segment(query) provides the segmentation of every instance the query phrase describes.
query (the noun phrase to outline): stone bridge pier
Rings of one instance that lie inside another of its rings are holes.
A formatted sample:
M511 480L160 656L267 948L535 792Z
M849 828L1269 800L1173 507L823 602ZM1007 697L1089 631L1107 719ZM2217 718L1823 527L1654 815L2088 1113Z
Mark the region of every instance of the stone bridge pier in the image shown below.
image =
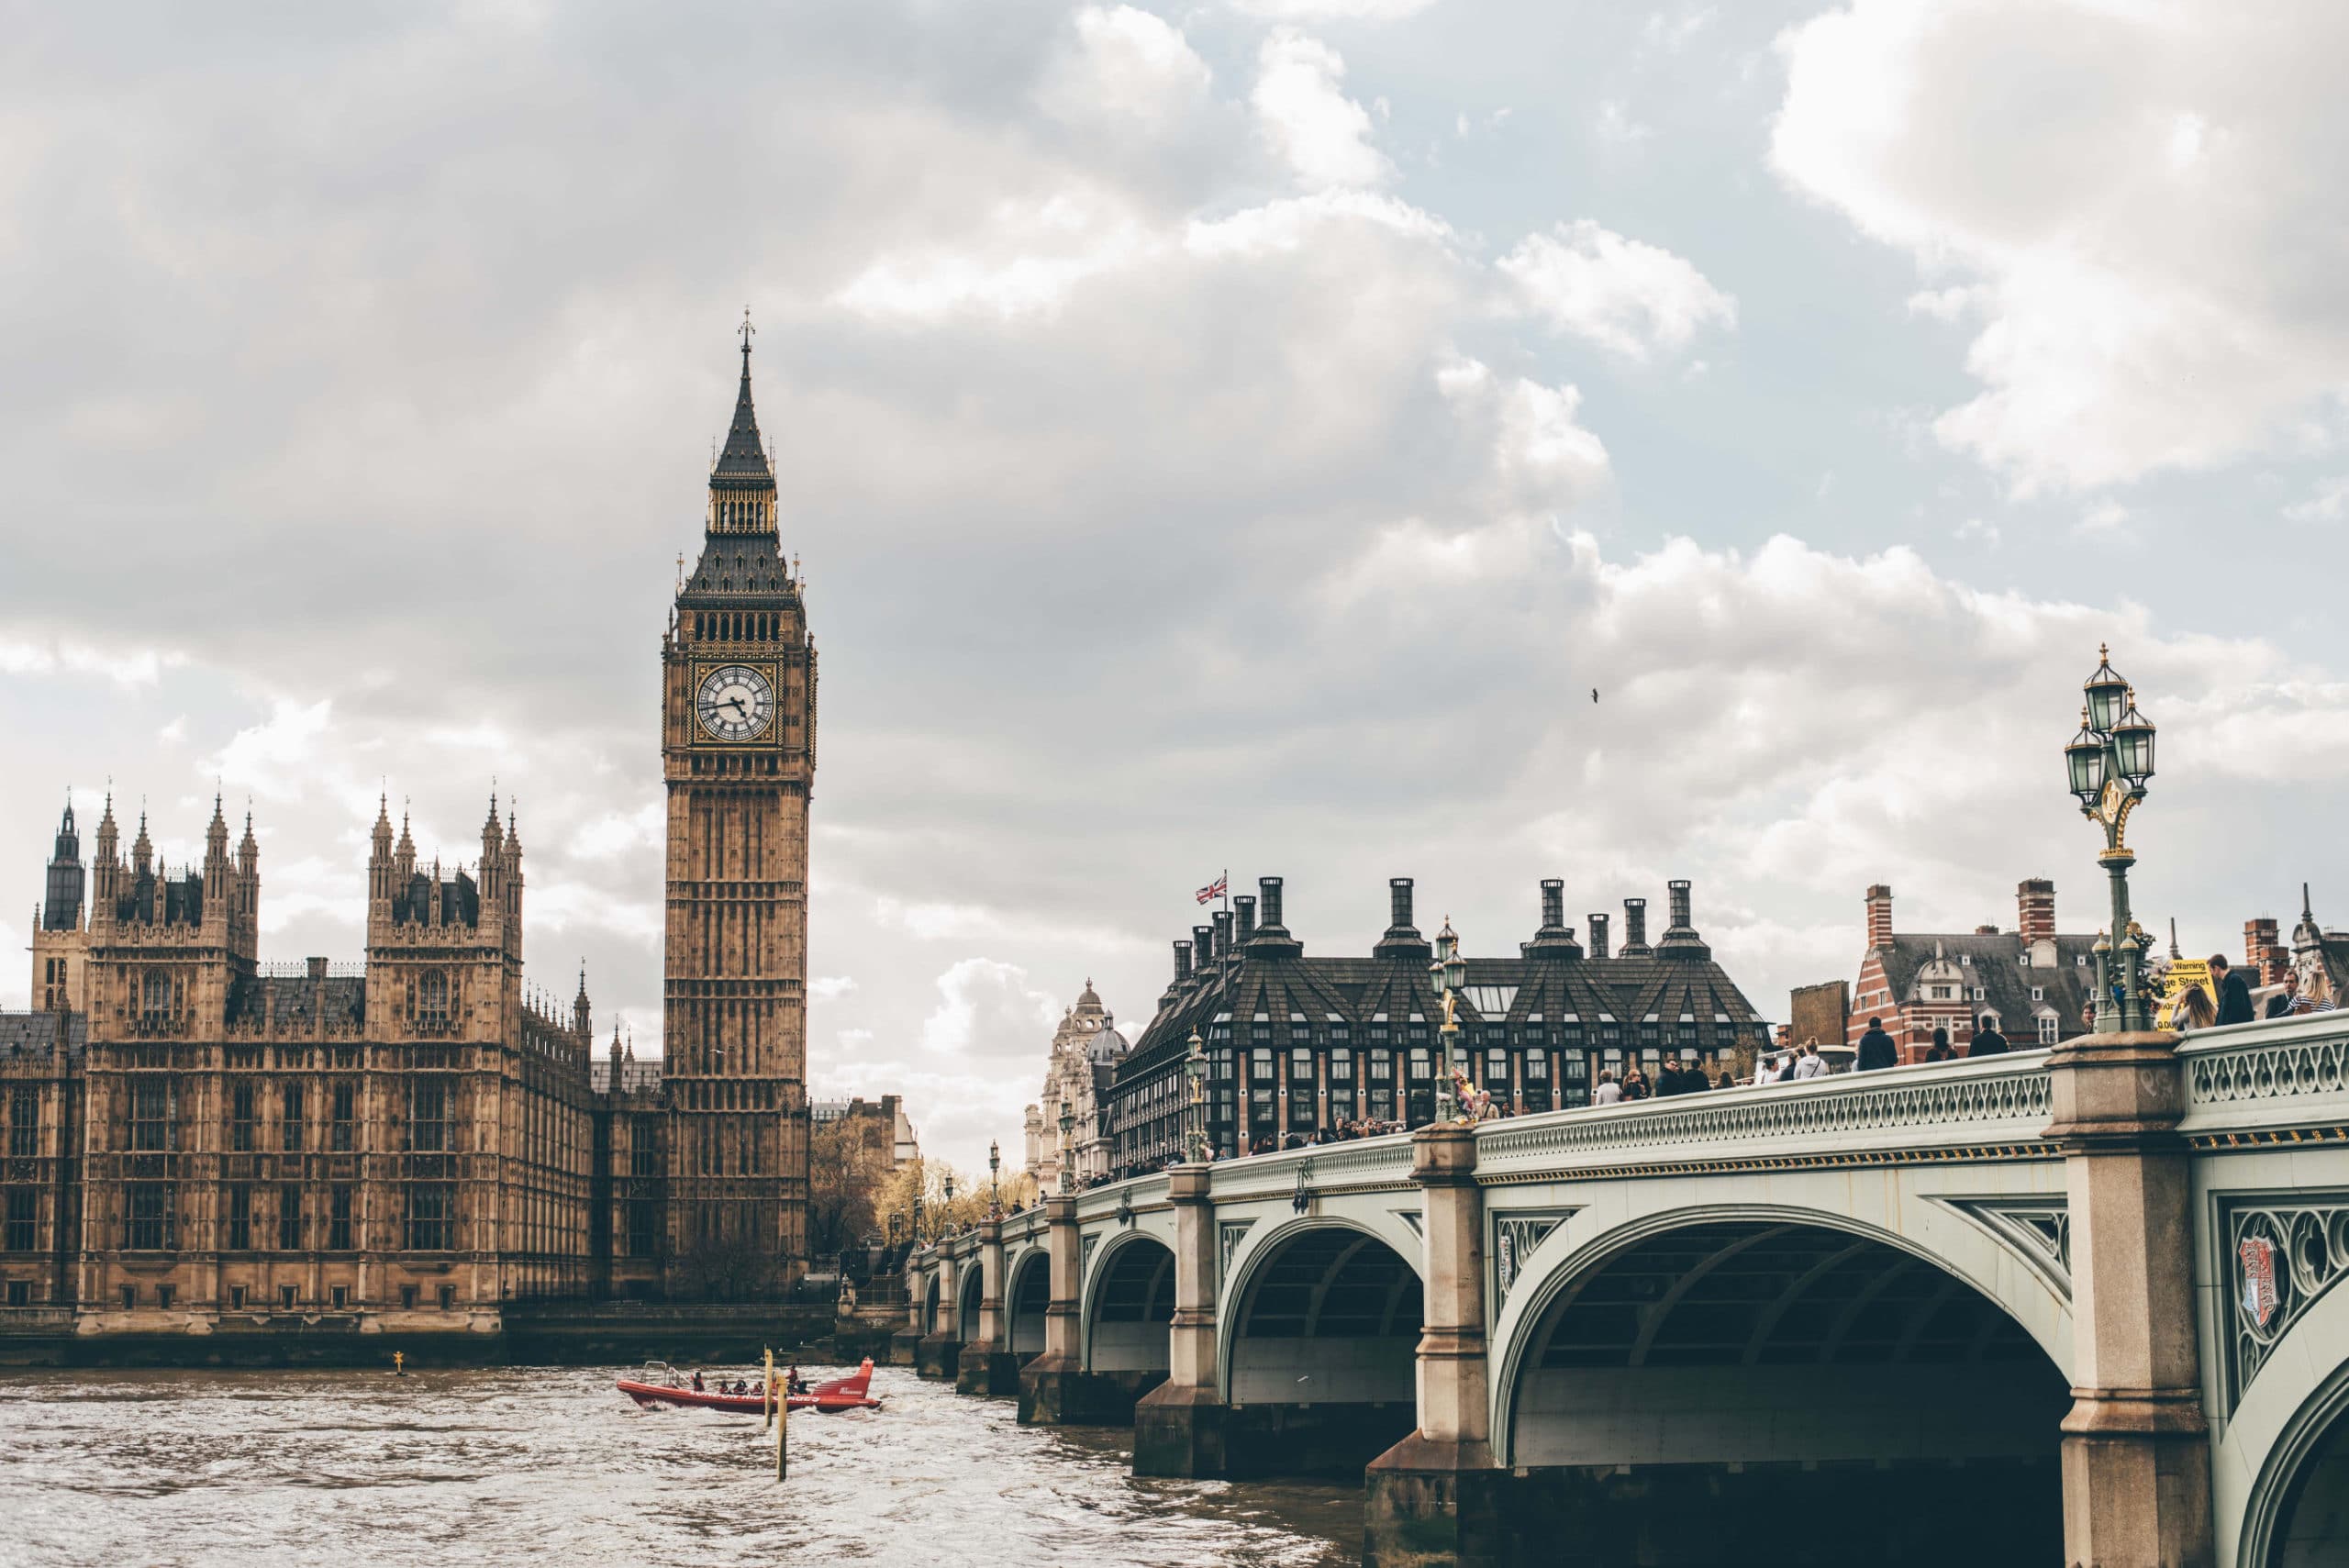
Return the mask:
M924 1371L1010 1356L1024 1422L1133 1422L1136 1473L1164 1476L1363 1475L1365 1562L1373 1567L2056 1562L2099 1568L2305 1568L2349 1561L2349 1020L2337 1016L2197 1033L2087 1037L2053 1051L1558 1113L1194 1166L1068 1196L917 1253L909 1280ZM993 1373L964 1372L974 1392L1009 1393Z

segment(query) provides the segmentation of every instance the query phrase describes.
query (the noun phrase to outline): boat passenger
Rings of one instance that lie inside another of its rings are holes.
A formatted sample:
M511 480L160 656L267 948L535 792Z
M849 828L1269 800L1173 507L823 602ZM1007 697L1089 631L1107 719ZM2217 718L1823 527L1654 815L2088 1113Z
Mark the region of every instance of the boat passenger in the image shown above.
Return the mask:
M692 1373L692 1386L694 1391L700 1392L705 1391L705 1387L703 1374L698 1369Z

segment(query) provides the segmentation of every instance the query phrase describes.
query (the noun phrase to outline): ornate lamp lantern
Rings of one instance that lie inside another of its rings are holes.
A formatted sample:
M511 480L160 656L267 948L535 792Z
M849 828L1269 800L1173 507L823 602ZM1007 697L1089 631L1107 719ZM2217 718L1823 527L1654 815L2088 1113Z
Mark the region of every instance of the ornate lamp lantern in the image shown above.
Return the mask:
M1440 1035L1442 1063L1436 1088L1436 1122L1440 1124L1454 1120L1457 1108L1453 1088L1458 1065L1457 1058L1460 1031L1455 1014L1458 995L1464 986L1466 962L1459 953L1459 941L1447 918L1434 940L1435 958L1430 967L1439 987L1442 1007Z
M2126 875L2135 858L2125 839L2127 820L2154 772L2155 727L2137 710L2132 686L2110 666L2108 648L2099 646L2099 664L2084 684L2085 705L2081 729L2065 747L2067 786L2080 803L2083 813L2104 827L2108 848L2098 857L2108 872L2111 893L2110 932L2097 944L2097 1032L2141 1031L2151 1028L2151 1010L2143 980L2143 960L2153 940L2131 917Z
M1192 1163L1206 1163L1209 1158L1207 1141L1205 1108L1205 1085L1207 1064L1204 1040L1195 1027L1188 1039L1185 1070L1188 1087L1186 1158Z
M1061 1102L1058 1121L1060 1135L1060 1164L1058 1181L1060 1190L1064 1195L1073 1190L1072 1175L1073 1157L1072 1140L1075 1119L1071 1102L1064 1098Z
M999 1176L1000 1160L999 1146L996 1140L991 1140L988 1163L990 1172L990 1218L1000 1219L1002 1216L1000 1201Z

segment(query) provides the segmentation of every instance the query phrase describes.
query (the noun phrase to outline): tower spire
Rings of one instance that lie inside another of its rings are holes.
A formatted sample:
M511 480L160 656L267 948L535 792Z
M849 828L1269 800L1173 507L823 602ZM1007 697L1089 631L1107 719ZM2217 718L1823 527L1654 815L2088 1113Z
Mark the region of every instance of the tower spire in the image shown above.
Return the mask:
M708 531L715 534L772 534L775 531L775 488L774 472L757 423L750 372L751 338L755 331L747 306L740 328L741 363L736 407L726 439L711 471Z

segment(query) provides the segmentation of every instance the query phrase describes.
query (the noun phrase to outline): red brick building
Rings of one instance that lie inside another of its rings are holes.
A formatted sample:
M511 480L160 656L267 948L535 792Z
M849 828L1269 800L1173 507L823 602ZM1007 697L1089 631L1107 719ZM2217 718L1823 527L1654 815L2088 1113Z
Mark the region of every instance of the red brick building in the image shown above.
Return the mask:
M1940 1028L1962 1056L1973 1037L1976 1020L1987 1015L2016 1050L2051 1044L2086 1031L2081 1016L2094 990L2093 933L2064 934L2056 931L2053 882L2034 877L2018 884L2017 929L2009 932L1988 924L1964 933L1900 933L1895 929L1891 888L1874 884L1865 893L1867 943L1852 995L1847 1041L1855 1047L1871 1017L1881 1017L1907 1062L1923 1059Z

